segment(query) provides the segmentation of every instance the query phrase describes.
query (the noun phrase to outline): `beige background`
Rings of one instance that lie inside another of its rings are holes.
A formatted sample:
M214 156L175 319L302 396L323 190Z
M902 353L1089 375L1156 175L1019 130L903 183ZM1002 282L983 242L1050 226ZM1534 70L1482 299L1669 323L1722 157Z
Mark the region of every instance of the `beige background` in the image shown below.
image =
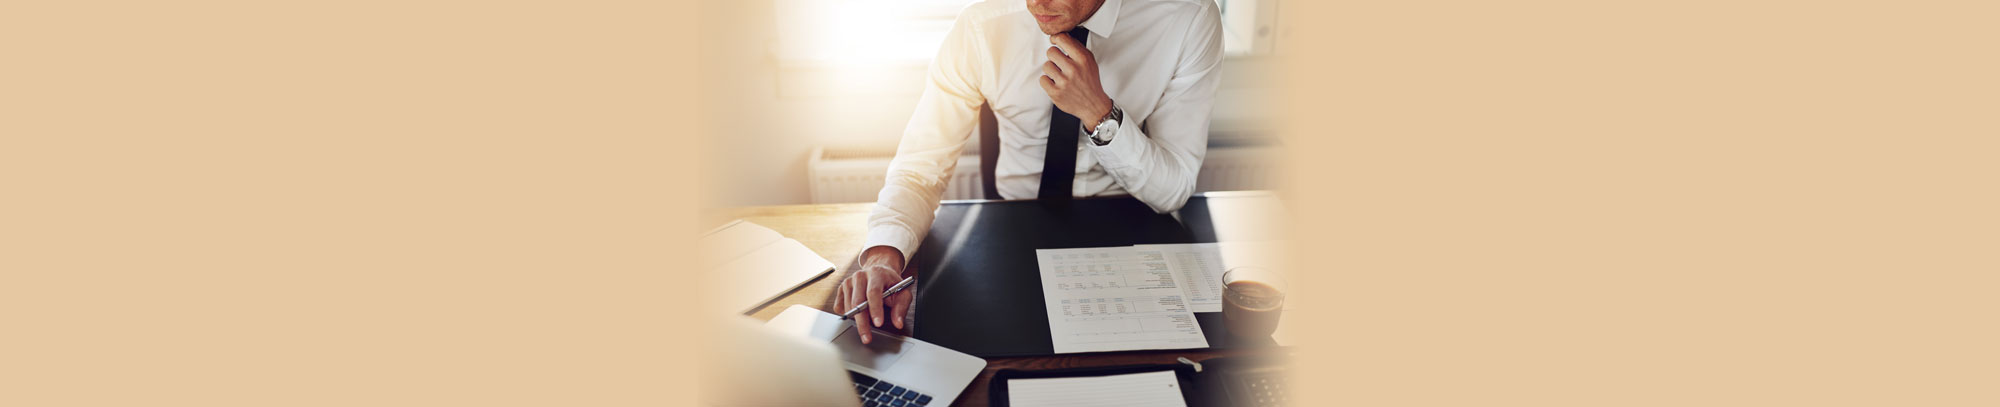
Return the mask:
M1990 405L2000 400L1985 384L2000 380L1994 295L2000 238L1997 150L2000 134L2000 65L1991 3L1704 1L1619 6L1600 2L1290 2L1287 11L1322 21L1297 28L1325 48L1295 63L1294 117L1321 118L1293 128L1297 158L1301 199L1320 209L1299 214L1335 260L1308 282L1333 303L1309 377L1321 399L1371 405Z
M1987 405L1999 403L1993 286L2000 263L1995 173L2000 85L1993 7L1973 2L1674 2L1629 7L1589 2L1292 2L1285 5L1304 47L1290 62L1292 132L1298 219L1332 259L1300 282L1330 313L1316 317L1303 378L1315 405ZM9 4L0 21L0 379L0 405L670 405L682 402L693 347L684 246L696 200L697 171L700 107L722 96L698 94L696 6L631 2L517 3L402 1L283 6L252 2Z

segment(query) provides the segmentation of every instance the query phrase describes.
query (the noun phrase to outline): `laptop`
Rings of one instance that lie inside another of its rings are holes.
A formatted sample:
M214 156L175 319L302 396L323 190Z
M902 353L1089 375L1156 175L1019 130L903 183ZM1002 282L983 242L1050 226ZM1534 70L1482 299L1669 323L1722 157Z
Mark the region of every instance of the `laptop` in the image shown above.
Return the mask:
M857 396L864 407L885 406L889 407L944 406L951 404L986 366L986 361L977 357L912 338L900 336L877 329L873 331L871 343L861 344L853 321L803 305L792 305L764 325L791 337L805 339L809 342L831 344L838 354L851 382L851 391L843 396L852 400Z

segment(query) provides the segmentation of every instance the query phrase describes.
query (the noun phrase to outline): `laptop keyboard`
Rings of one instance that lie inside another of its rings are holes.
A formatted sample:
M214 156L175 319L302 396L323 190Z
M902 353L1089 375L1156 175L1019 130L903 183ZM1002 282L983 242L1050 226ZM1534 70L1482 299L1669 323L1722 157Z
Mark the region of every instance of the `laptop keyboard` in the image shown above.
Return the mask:
M1249 402L1251 406L1261 407L1272 406L1282 406L1288 403L1282 378L1274 374L1259 374L1243 377L1240 383L1248 393L1245 397L1237 398L1236 402Z
M857 372L850 371L856 391L863 401L864 407L896 407L925 406L933 401L933 397Z

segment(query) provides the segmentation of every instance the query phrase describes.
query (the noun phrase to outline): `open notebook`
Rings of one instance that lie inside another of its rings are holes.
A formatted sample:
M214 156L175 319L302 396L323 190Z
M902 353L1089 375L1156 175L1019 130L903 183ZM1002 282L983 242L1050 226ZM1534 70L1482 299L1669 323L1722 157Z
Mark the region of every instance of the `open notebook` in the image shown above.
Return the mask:
M719 301L733 309L748 312L798 287L833 271L834 265L795 240L783 236L771 229L747 221L737 220L706 233L700 240L702 263L700 269L715 277L718 284L713 291Z

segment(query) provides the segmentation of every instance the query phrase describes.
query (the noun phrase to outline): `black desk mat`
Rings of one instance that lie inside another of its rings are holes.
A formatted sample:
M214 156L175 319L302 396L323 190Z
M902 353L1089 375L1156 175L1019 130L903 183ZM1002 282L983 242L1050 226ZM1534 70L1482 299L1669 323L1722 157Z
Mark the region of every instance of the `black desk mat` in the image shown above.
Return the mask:
M1129 197L1080 199L1060 208L1033 201L946 202L940 209L934 224L912 260L919 274L912 329L913 337L980 357L1037 356L1054 354L1035 253L1036 249L1122 246L1141 244L1205 243L1216 241L1207 203L1211 199L1256 199L1195 196L1179 212L1181 218L1155 213L1142 202ZM1195 313L1211 349L1271 345L1270 338L1247 341L1228 336L1220 313Z

